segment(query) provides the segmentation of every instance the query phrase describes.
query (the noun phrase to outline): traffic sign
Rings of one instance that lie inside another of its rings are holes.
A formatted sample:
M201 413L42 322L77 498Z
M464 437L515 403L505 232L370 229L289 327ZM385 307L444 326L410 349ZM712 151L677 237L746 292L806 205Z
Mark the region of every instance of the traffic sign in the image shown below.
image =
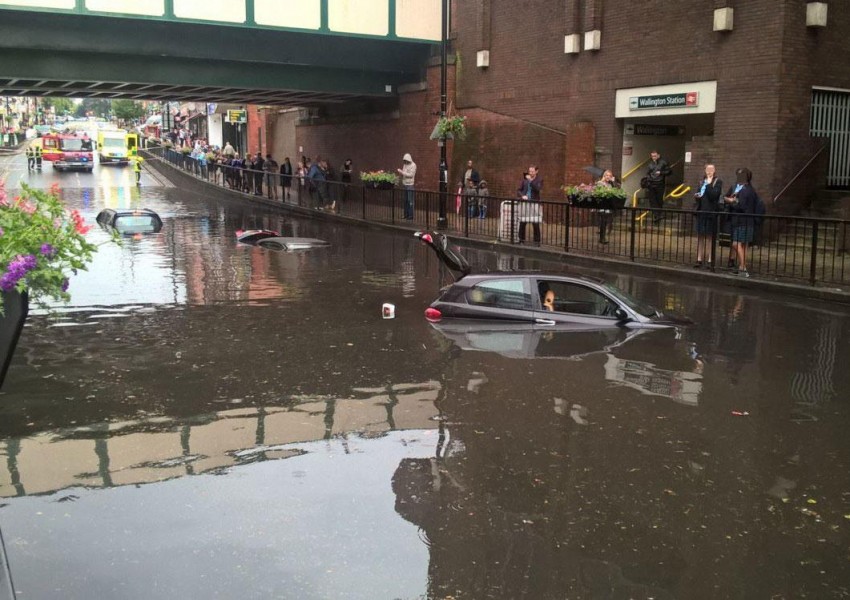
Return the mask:
M226 121L232 124L239 123L247 123L247 110L227 110Z

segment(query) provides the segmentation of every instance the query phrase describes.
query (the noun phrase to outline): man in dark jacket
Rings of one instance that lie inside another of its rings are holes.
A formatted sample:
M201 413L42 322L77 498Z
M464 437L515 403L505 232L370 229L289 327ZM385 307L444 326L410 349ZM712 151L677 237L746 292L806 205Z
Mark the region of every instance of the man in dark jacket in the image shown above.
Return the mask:
M653 212L653 223L659 223L664 217L660 209L663 209L663 201L665 193L666 183L666 177L670 175L672 171L669 165L665 159L661 157L658 151L654 150L649 154L651 159L646 171L647 187L647 196L651 209L658 209Z
M254 195L262 196L263 191L264 165L264 158L259 150L251 163L251 165L253 180Z

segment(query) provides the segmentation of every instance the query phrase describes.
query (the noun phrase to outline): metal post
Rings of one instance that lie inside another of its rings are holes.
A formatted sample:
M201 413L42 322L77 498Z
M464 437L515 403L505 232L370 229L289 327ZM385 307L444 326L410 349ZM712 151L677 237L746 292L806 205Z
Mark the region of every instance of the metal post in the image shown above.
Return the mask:
M714 226L712 229L711 244L710 256L711 266L711 271L716 273L717 255L717 250L718 234L721 223L721 217L720 213L716 213L715 217Z
M462 209L464 212L464 237L469 238L469 201L468 197L465 193L462 198Z
M570 235L571 207L568 203L563 205L565 210L565 216L564 220L565 228L565 232L564 251L565 253L569 252L570 242Z
M636 223L637 209L631 208L631 216L630 239L630 260L633 261L635 260L635 245L636 227Z
M442 0L441 14L442 18L441 51L441 80L440 117L445 119L447 111L447 65L448 23L448 0ZM440 147L439 184L440 197L439 202L439 212L437 222L437 229L442 230L448 227L446 212L448 185L448 174L446 140L442 139Z
M366 218L366 187L363 185L361 185L362 210L362 218L365 222Z
M510 243L513 244L516 242L515 235L516 227L516 223L515 219L516 215L516 203L513 199L510 202L511 207L510 232Z
M811 255L810 270L810 283L813 287L816 283L817 258L818 246L818 242L819 224L818 220L813 222Z

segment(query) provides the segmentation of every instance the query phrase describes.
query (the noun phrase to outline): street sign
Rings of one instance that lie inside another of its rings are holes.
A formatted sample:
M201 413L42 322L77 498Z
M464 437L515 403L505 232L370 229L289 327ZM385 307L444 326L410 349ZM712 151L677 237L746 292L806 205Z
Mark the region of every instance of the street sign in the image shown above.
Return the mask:
M241 123L247 123L247 110L227 110L226 118L227 122L232 124Z
M699 106L699 92L681 92L661 95L641 96L634 96L629 98L629 110L658 109L675 107L684 108L693 108Z
M680 136L685 134L685 128L681 126L669 125L658 125L650 124L634 123L625 125L624 135L633 135L638 136L642 135L659 136Z

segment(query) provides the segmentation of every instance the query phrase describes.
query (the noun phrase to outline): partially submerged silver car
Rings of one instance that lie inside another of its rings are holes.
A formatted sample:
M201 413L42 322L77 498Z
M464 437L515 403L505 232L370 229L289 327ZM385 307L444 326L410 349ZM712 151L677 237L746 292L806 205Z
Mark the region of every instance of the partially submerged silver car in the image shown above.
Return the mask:
M415 236L432 248L443 263L457 276L454 283L442 289L440 297L432 303L424 315L433 323L447 319L483 320L524 323L543 328L596 329L611 327L640 328L654 329L692 324L689 319L664 313L631 297L611 284L599 279L578 275L531 272L502 272L471 274L470 266L457 249L450 245L445 235L435 232L417 232Z

